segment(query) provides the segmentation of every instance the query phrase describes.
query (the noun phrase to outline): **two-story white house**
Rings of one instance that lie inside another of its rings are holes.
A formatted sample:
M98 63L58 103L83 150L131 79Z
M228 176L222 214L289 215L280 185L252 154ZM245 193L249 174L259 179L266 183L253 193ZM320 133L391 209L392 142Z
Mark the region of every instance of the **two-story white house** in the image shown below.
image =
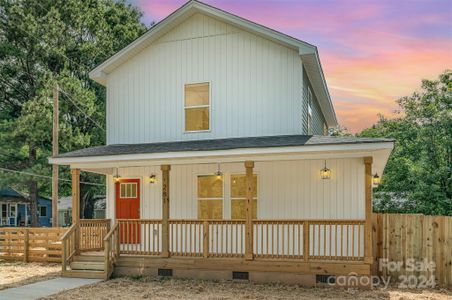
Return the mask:
M189 1L136 40L91 71L90 77L107 89L107 145L74 151L50 158L51 163L70 166L73 174L73 225L64 238L63 274L67 276L107 277L112 273L137 273L208 278L246 278L257 281L273 280L313 284L328 275L348 275L353 272L360 276L369 276L372 263L371 193L373 176L381 176L393 146L393 140L328 136L328 129L338 125L316 46L197 1ZM105 174L107 179L107 222L79 220L79 171ZM102 250L98 256L88 251Z

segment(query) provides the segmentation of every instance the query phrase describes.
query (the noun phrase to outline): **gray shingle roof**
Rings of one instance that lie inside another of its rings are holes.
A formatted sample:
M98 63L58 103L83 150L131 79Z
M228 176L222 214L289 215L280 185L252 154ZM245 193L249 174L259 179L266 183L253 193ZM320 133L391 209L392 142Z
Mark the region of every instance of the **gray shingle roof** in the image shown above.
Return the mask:
M375 138L361 138L345 136L341 137L303 135L284 135L279 136L252 137L203 140L168 142L137 144L117 144L87 148L58 155L56 158L75 157L107 156L114 155L137 154L176 152L193 151L209 151L251 148L282 147L299 146L330 145L393 142L393 139Z

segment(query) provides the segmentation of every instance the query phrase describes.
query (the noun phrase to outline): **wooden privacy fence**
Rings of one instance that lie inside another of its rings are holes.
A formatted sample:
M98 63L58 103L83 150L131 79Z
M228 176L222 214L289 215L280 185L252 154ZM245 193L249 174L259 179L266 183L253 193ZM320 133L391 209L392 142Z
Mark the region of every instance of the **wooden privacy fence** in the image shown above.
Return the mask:
M445 285L452 285L452 217L442 216L430 216L407 214L373 214L373 255L376 260L374 267L374 274L385 277L389 277L394 281L400 281L405 278L409 279L411 275L415 276L418 280L425 278L429 280L433 275L437 283ZM385 263L382 259L387 260L392 263ZM433 267L429 266L431 262L435 263Z
M60 239L62 235L66 232L66 228L0 228L0 259L11 260L22 260L26 262L61 262L61 255L62 245Z

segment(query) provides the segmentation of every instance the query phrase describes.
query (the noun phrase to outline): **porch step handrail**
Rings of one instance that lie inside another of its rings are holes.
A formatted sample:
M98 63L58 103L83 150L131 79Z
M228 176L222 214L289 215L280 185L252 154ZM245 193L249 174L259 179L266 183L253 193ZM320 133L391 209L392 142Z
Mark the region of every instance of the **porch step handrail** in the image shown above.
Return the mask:
M104 269L106 280L110 277L113 271L114 265L119 257L120 255L120 239L119 222L115 222L114 226L110 230L106 235L103 240L104 248Z
M104 249L104 238L110 230L111 219L82 219L79 221L80 237L80 251L98 251Z
M80 225L76 223L71 226L61 238L62 246L62 270L64 273L67 269L67 266L71 263L77 253L78 247L77 233L79 226Z

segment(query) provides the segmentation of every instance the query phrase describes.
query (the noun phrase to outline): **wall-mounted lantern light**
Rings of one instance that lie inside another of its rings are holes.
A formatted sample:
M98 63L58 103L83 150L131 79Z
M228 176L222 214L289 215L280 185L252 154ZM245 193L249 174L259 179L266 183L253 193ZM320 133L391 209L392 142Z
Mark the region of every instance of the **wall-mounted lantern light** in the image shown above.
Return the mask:
M218 179L222 179L220 178L224 175L223 174L220 169L220 165L218 162L217 166L217 170L214 174L217 178Z
M121 177L118 173L118 168L115 168L115 175L113 177L114 182L119 182Z
M373 176L372 181L374 186L378 186L380 184L381 180L381 179L377 173L376 172Z
M156 175L155 174L151 174L149 177L149 182L152 184L156 183L157 181Z
M322 179L330 179L331 177L331 171L328 167L327 169L326 163L326 159L325 162L324 169L323 167L320 171L320 175Z

